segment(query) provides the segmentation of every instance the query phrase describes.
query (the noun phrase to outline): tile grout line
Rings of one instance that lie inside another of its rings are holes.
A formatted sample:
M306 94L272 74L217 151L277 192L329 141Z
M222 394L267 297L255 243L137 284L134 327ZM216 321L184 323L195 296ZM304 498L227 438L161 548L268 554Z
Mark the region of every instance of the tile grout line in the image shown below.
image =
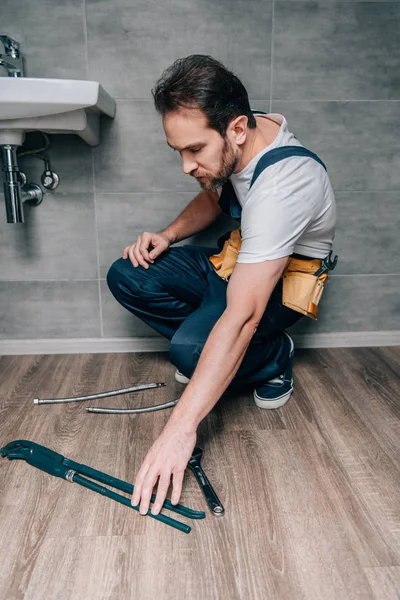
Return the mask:
M94 162L94 151L91 147L92 180L92 192L93 196L94 218L96 248L97 272L97 283L98 293L99 311L100 333L100 337L103 338L104 334L101 299L101 290L100 267L99 245L98 232L97 206L96 199L95 173ZM88 43L87 20L87 11L86 0L83 0L84 20L84 24L85 42L86 52L87 74L89 79L90 69Z
M64 278L42 279L23 280L15 279L0 279L0 283L28 283L26 284L34 283L57 282L106 282L106 277L99 277L97 278L76 278L72 278L68 279ZM340 277L400 277L400 273L333 273L332 276L336 279Z
M272 113L272 101L273 91L272 93L273 87L273 69L274 47L274 20L275 4L275 0L273 0L272 5L272 17L271 40L271 63L270 70L271 68L270 79L270 89L269 108L269 112Z
M86 0L83 0L83 13L84 27L85 49L86 66L87 78L90 79L89 75L90 71L89 60L88 43L87 22L87 17Z
M97 276L98 296L99 306L100 328L100 333L101 337L104 337L103 318L102 314L101 293L100 263L99 248L98 223L97 214L96 191L95 184L94 161L94 154L93 149L91 149L92 161L92 171L93 193L94 216L95 232L96 247L97 269Z

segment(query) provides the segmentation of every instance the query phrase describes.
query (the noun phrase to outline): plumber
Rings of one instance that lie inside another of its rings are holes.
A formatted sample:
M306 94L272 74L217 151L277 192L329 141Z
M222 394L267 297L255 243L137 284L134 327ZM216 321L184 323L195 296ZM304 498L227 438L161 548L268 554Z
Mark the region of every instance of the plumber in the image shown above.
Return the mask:
M319 301L327 274L320 265L332 248L336 213L334 196L325 166L317 155L306 149L290 131L284 115L251 110L246 89L235 75L210 56L192 55L177 61L163 73L152 92L156 109L160 113L168 146L180 154L184 173L198 180L201 191L166 229L156 233L144 232L124 249L122 257L111 266L107 276L109 288L119 303L170 341L170 360L176 367L176 379L187 385L161 434L151 446L136 477L132 505L140 505L140 514L147 514L154 486L159 483L152 513L157 515L165 499L172 479L172 504L179 503L185 469L196 443L196 428L218 401L227 387L252 386L254 402L261 408L279 408L287 402L293 391L292 369L294 350L293 341L285 330L305 316L316 319ZM175 244L207 228L224 211L241 223L239 227L219 241L219 248Z

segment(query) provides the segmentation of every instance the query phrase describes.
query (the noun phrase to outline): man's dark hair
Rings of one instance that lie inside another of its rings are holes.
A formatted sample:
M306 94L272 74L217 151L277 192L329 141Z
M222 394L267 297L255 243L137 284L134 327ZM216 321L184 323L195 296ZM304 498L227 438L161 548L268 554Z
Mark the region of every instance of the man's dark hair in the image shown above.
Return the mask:
M152 91L156 109L163 117L166 113L177 111L180 107L201 109L207 117L209 127L218 131L222 137L225 137L228 124L232 119L242 115L248 116L248 128L256 128L255 117L251 111L247 92L244 86L237 77L219 62L210 56L204 55L191 55L185 58L178 59L168 68L163 73Z

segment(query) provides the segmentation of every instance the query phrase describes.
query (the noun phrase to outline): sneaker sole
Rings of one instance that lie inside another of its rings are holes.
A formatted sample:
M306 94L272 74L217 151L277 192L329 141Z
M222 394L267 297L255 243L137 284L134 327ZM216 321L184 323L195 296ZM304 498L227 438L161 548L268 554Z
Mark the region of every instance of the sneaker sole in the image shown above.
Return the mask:
M189 382L191 380L178 371L175 371L175 380L180 383L183 384L188 384Z
M256 390L253 391L253 398L255 403L259 408L266 409L275 409L283 406L290 398L293 392L293 388L287 392L279 397L273 400L269 400L261 397L257 394Z
M292 385L291 389L280 396L272 400L260 397L254 388L253 394L253 398L255 403L259 408L266 409L274 409L282 407L290 398L293 392L293 378L292 381ZM285 336L288 338L290 344L289 355L292 360L294 356L294 343L292 339L288 333L284 331Z

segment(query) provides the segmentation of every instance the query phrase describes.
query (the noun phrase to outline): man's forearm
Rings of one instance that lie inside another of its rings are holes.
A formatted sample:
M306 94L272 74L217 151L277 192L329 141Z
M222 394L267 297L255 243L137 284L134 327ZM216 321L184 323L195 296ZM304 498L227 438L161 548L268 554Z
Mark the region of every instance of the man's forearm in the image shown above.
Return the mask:
M203 230L216 220L222 211L218 204L218 196L216 192L209 192L203 191L198 194L182 212L173 223L161 232L166 235L172 244L182 240Z
M178 403L172 412L169 422L172 426L174 422L184 423L189 430L196 430L198 425L214 406L226 389L236 373L243 359L255 331L254 321L241 322L234 319L232 315L225 311L213 328L202 351L199 361L191 379Z

